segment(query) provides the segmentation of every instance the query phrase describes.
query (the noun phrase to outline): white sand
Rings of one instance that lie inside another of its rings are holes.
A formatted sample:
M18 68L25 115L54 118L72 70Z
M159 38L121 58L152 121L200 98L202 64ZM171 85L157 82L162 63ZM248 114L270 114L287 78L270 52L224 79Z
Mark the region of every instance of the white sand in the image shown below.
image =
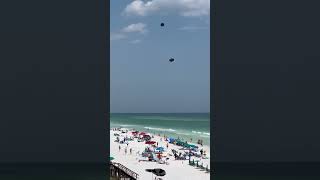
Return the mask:
M143 159L137 154L138 150L141 154L148 145L145 144L145 142L137 142L137 139L134 139L134 141L130 141L127 150L127 154L125 154L125 150L126 144L119 144L118 142L114 142L116 139L115 133L131 136L131 130L127 133L122 133L118 131L114 131L110 130L110 144L111 142L110 151L110 156L116 158L112 161L115 162L120 163L128 168L133 171L139 174L139 180L154 180L155 176L151 173L144 170L147 169L160 168L166 170L166 174L164 177L160 177L164 180L210 180L210 174L195 167L189 165L188 160L175 160L173 156L170 156L169 165L164 164L160 164L156 162L140 161L139 163L137 159ZM181 147L169 143L169 152L166 147L167 142L163 140L165 138L157 136L153 136L152 141L158 142L160 146L164 147L167 152L172 153L171 149L179 150ZM210 158L208 159L200 159L199 165L203 164L204 167L208 166L210 169ZM210 157L210 149L207 145L202 147L198 147L206 151L207 157ZM130 148L132 148L132 154L130 154ZM121 150L119 152L119 145L121 146ZM162 138L162 141L159 139Z

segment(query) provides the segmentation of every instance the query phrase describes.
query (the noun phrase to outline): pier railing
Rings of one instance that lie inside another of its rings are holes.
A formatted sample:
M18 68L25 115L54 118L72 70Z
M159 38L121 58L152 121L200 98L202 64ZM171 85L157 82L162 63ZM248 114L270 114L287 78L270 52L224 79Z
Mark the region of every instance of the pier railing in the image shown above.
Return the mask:
M123 165L119 163L112 162L111 165L112 165L118 168L124 172L128 175L135 179L139 179L138 178L139 175L133 171Z

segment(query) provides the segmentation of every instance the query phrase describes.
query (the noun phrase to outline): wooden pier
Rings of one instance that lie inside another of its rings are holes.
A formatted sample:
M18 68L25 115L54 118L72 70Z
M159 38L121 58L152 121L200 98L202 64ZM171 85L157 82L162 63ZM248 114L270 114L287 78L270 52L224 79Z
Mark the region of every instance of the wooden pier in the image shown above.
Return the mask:
M122 180L137 180L139 175L133 171L129 169L123 165L119 163L111 162L110 163L110 173L111 179Z

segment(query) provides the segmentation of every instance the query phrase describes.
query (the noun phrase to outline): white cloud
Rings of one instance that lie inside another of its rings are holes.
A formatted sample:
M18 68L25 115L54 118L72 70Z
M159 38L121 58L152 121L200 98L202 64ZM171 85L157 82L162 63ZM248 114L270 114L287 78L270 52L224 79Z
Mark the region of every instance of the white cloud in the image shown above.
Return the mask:
M123 28L123 30L121 31L128 33L133 32L146 33L148 30L146 28L147 25L143 23L135 23L137 24L133 24L126 26L128 27Z
M118 33L111 33L110 35L110 39L111 41L124 39L127 37L125 35Z
M179 29L179 30L188 31L192 31L203 30L207 29L207 27L193 26L185 26L180 28Z
M139 39L137 39L129 42L132 44L137 44L141 42L141 40Z
M195 16L206 16L210 14L210 0L150 0L146 1L140 0L134 0L134 1L127 5L124 11L124 14L127 15L146 16L154 13L159 12L169 11L176 12L182 16L194 17Z

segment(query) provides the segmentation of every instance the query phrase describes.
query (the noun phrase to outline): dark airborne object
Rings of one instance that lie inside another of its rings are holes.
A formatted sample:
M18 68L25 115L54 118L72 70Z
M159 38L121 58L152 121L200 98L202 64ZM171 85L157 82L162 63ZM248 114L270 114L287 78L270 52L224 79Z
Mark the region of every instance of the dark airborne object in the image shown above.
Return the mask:
M157 176L165 176L166 174L165 170L157 168L155 169L146 169L147 172L150 172L156 175Z
M162 28L164 25L164 23L161 23Z
M172 62L174 61L174 58L170 58L169 61Z

